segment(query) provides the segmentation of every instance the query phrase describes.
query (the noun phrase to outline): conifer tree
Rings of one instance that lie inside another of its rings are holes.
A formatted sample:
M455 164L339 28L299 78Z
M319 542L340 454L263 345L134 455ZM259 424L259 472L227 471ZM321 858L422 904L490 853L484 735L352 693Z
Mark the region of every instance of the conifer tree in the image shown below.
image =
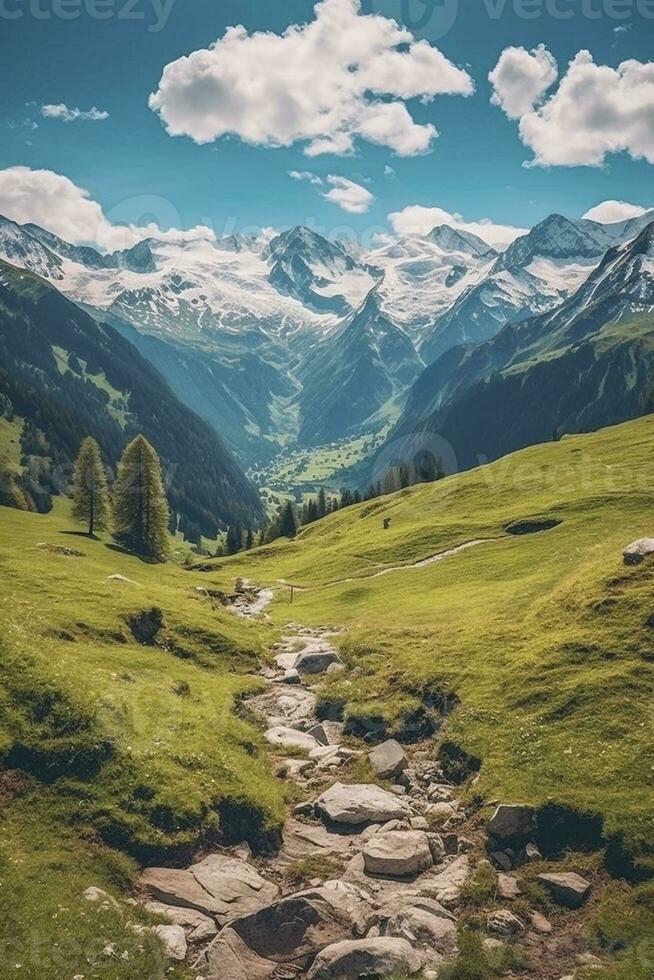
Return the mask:
M226 537L225 548L227 555L235 555L240 549L240 529L236 526L229 526Z
M297 519L292 501L287 501L282 511L279 528L281 537L295 538L298 528Z
M324 488L321 487L318 494L317 507L317 512L318 518L322 518L326 515L327 511L327 506L325 492Z
M139 434L125 449L119 464L113 495L114 528L113 535L117 542L129 550L141 555L158 560L164 560L168 550L168 533L169 509L164 489L160 461L156 451L143 436Z
M102 459L100 448L95 439L88 437L82 443L74 467L72 490L73 507L72 512L74 518L87 524L89 537L96 531L105 529L109 524L111 510L106 471Z
M254 544L254 535L252 529L248 527L246 536L245 547L246 550L251 550Z

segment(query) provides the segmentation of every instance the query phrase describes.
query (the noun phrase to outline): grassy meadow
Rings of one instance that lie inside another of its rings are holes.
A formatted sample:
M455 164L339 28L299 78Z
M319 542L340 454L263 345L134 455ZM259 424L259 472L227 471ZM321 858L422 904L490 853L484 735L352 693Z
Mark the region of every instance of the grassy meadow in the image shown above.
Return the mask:
M637 882L654 869L652 790L654 771L654 561L625 568L621 550L636 538L654 534L654 417L529 449L474 471L348 508L304 529L295 541L280 541L192 572L181 564L149 565L116 549L108 538L92 540L76 532L65 500L47 517L0 508L0 883L0 935L9 936L0 959L0 977L159 977L167 967L156 945L135 937L118 913L100 913L81 897L90 884L118 894L127 892L140 862L185 862L196 849L227 833L261 842L284 820L283 789L273 777L260 733L234 712L236 700L259 683L254 672L287 622L346 627L338 641L348 670L330 677L319 694L324 704L339 705L354 728L372 723L393 734L424 715L442 717L444 738L463 759L479 760L479 777L470 793L483 803L498 799L561 806L601 823L614 873ZM654 893L647 883L626 891L616 883L597 912L597 929L606 942L633 944L606 980L647 980L652 959L641 954L654 923ZM237 575L277 589L268 622L241 621L212 602L205 589L231 589ZM153 646L136 643L129 626L131 616L154 606L163 611L164 624ZM507 524L526 519L561 522L549 530L516 536L506 532ZM413 564L471 541L476 545L420 568ZM187 977L179 966L166 976Z

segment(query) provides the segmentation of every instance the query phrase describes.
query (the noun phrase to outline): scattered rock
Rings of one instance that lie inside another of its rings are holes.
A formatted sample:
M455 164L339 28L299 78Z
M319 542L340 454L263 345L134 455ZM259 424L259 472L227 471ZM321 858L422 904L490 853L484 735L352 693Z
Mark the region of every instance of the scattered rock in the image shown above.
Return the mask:
M506 872L511 870L513 866L513 863L510 856L504 851L494 851L490 853L490 857L493 864L498 869Z
M301 682L300 674L296 669L292 668L287 670L281 679L281 683L289 685L299 685Z
M387 877L415 877L434 865L428 835L421 831L397 831L389 834L376 834L363 848L364 865L367 873Z
M183 928L178 925L158 925L153 928L153 933L158 937L162 944L165 956L173 960L182 961L186 958L187 952L187 945L186 936Z
M628 546L623 552L624 565L636 565L641 563L647 557L654 553L654 538L649 538L645 537L637 540Z
M552 925L547 918L537 911L533 911L530 917L532 926L538 933L546 935L552 933Z
M337 782L317 799L315 803L316 812L322 819L333 823L356 826L374 823L385 823L392 819L404 819L411 815L407 802L374 785L362 784L345 785Z
M584 903L591 889L591 883L579 875L573 872L564 873L542 874L537 876L537 881L546 887L557 904L572 908L578 908Z
M507 938L510 938L524 931L524 926L521 920L511 912L504 910L497 910L488 914L487 919L487 932Z
M213 918L192 909L172 906L156 901L147 901L143 907L150 913L166 919L172 924L182 926L188 933L188 939L193 942L199 942L211 939L217 934L218 928Z
M391 739L380 744L370 751L368 757L375 774L381 779L392 779L408 768L408 760L403 748L396 740Z
M380 911L379 931L382 936L390 936L407 940L414 948L419 947L422 955L423 963L439 966L444 956L451 957L455 956L457 951L457 927L453 916L437 901L424 897L395 900Z
M507 804L500 804L487 825L487 832L494 839L500 841L510 841L529 837L534 831L534 811L532 807L523 805Z
M429 831L430 826L426 818L422 816L411 817L410 824L412 829L416 830Z
M394 938L371 938L353 941L343 941L329 946L319 953L307 976L309 980L350 980L365 977L383 977L392 974L405 974L412 975L419 972L423 964L422 959L406 940Z
M537 845L532 842L528 842L520 854L520 863L528 863L542 861L543 857Z
M497 890L500 898L506 900L512 900L518 898L521 893L520 887L517 880L513 877L503 873L498 874L498 883Z
M276 899L278 887L260 876L255 868L240 859L214 853L186 870L159 868L146 869L140 877L140 884L160 901L168 905L191 908L210 916L215 916L221 925L233 918L254 911Z
M340 664L340 660L336 652L332 648L318 649L309 648L298 655L293 667L301 673L314 675L324 673L333 664Z
M284 726L276 726L265 731L265 739L272 745L287 748L296 748L303 749L307 751L320 747L320 743L312 736L305 732Z
M318 953L327 946L366 932L373 915L360 890L341 882L339 888L324 887L311 889L285 897L250 915L235 919L220 933L209 947L198 965L201 973L210 980L264 980L274 973L279 977L280 964L288 965L297 971L306 969ZM236 971L237 964L242 972Z

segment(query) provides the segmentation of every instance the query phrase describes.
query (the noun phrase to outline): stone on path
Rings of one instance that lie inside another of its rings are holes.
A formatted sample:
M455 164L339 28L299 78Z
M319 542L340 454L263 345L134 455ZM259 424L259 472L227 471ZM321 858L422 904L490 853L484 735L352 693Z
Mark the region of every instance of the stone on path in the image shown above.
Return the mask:
M426 897L407 897L395 899L382 909L379 914L380 921L379 928L380 935L405 939L415 948L420 948L424 963L438 967L444 957L455 957L457 950L457 928L454 916L436 901Z
M412 814L406 801L372 784L359 784L345 785L337 782L317 799L315 803L316 812L324 821L351 826L358 826L374 823L383 823L395 819L406 819Z
M502 873L498 874L498 894L501 899L508 900L516 899L520 896L521 892L517 879L512 876Z
M190 908L217 918L221 925L235 917L257 910L273 901L278 894L278 887L258 874L255 868L240 859L214 853L186 870L159 868L147 868L140 877L139 881L155 898L167 905Z
M312 736L305 732L284 726L277 726L267 730L264 734L265 738L271 745L286 748L294 748L303 749L310 752L312 750L320 747L320 743Z
M578 908L583 904L591 889L591 883L576 873L569 872L565 873L545 873L537 876L537 881L546 887L557 904L572 908Z
M504 910L497 910L488 914L487 919L487 932L498 935L504 938L510 938L524 931L524 926L521 920L511 912Z
M396 740L390 739L378 745L369 752L369 761L376 775L382 779L392 779L408 768L408 760L403 748Z
M434 866L428 835L422 831L411 830L377 834L362 848L366 873L386 877L414 877Z
M173 960L182 961L186 958L187 950L186 936L183 928L178 925L158 925L153 928L153 933L158 937L162 944L165 956Z
M181 926L187 931L189 940L196 942L212 939L219 932L214 918L192 909L167 905L158 901L147 901L144 906L145 910L151 914L167 919L169 923Z
M524 805L508 804L500 804L487 824L487 831L490 836L500 841L511 840L529 837L534 829L534 811L532 807Z
M296 970L306 970L318 953L327 946L366 933L372 918L372 909L366 904L364 894L355 887L340 883L338 887L322 887L310 889L282 898L252 914L233 920L216 938L206 951L198 965L201 974L209 980L264 980L285 965ZM235 962L245 965L242 973L236 972Z
M324 949L317 957L307 976L309 980L350 980L365 977L382 977L394 974L405 974L412 975L419 972L423 965L422 958L406 940L383 937L340 942Z
M654 538L645 537L637 540L628 546L623 553L624 565L634 565L639 564L648 556L654 554Z
M544 915L537 911L533 911L530 916L532 925L536 932L543 934L550 934L552 931L552 925Z
M324 673L333 664L340 664L340 659L334 649L330 646L326 647L317 646L310 643L306 649L299 653L293 665L295 669L301 673L314 675Z

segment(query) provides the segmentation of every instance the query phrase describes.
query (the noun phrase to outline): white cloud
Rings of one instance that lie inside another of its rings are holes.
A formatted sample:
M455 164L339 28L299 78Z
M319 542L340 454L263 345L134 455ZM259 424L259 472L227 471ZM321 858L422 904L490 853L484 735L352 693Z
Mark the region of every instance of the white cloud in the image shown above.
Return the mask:
M64 176L48 170L33 170L21 165L0 170L0 214L20 223L36 223L71 243L92 243L101 249L110 251L131 246L147 237L154 237L164 241L179 242L200 238L215 239L214 231L201 225L183 232L173 226L163 232L158 224L151 221L143 225L115 223L105 214L100 204L90 198L89 193ZM160 198L147 197L126 202L149 216L156 214L163 224L170 225L177 216L169 203Z
M425 235L438 225L445 224L457 229L464 230L476 235L489 244L499 249L504 249L519 236L527 233L528 229L495 223L489 219L481 219L477 221L466 221L460 214L452 213L438 207L426 207L418 205L406 206L402 211L389 214L388 218L396 234L403 236L412 234Z
M385 165L384 170L384 176L391 178L395 176L396 172L393 167L389 165Z
M43 117L57 120L65 122L71 122L80 120L85 121L103 121L109 118L109 113L104 110L100 110L94 106L89 110L84 111L77 108L71 108L62 103L60 104L45 104L40 107L40 112Z
M332 189L322 195L327 200L339 206L348 213L361 214L369 210L375 199L372 193L362 186L346 178L333 175L329 175L327 180Z
M624 221L634 217L638 217L646 213L650 209L622 201L608 200L597 205L586 212L582 217L591 220L606 224L616 223Z
M558 77L558 67L556 61L542 44L530 52L523 47L508 47L502 53L496 66L488 76L494 90L491 100L494 105L499 105L510 119L517 119L530 112Z
M318 175L309 171L302 171L292 170L287 173L293 179L299 181L304 181L316 186L322 186L323 182L322 178Z
M156 91L150 96L149 105L161 118L171 136L185 135L202 144L232 133L247 143L275 147L301 142L308 157L325 153L344 154L352 152L357 138L388 147L402 157L427 152L438 133L433 125L416 123L403 100L420 97L428 101L441 94L471 96L474 87L471 77L424 40L416 41L410 32L382 15L361 15L359 0L323 0L314 6L315 19L306 25L291 25L282 35L260 32L249 34L243 26L230 27L210 48L197 50L166 65Z
M615 69L609 66L596 64L589 51L579 52L571 62L556 91L537 107L524 107L516 95L515 102L506 100L506 94L497 88L493 98L511 118L519 114L519 131L522 142L534 152L533 166L602 166L608 154L625 152L635 159L644 159L654 164L654 62L644 63L633 59L623 62ZM496 73L508 51L504 51L498 63Z

